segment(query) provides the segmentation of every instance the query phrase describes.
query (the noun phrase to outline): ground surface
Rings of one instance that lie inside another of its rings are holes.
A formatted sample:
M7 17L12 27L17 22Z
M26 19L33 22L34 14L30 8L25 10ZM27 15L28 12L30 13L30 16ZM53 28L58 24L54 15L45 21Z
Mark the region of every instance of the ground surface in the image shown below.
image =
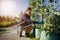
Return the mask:
M8 30L6 31L4 31L0 32L0 40L30 40L30 38L23 37L19 37L17 34L17 25L15 25L13 26L5 28Z

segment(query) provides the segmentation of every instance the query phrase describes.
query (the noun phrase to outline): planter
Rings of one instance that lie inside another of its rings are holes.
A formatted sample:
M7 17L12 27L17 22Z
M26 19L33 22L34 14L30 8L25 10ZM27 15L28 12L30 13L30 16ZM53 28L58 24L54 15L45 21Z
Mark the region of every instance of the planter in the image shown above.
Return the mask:
M38 40L40 37L41 30L39 29L35 29L35 36Z
M47 34L47 36L45 31L42 31L41 34L40 40L60 40L60 34L56 33L58 34L51 33L53 32Z
M60 40L60 33L57 33L53 34L55 33L50 33L50 40Z
M41 35L40 40L50 40L49 37L49 33L47 36L46 33L43 29L43 31L41 31Z

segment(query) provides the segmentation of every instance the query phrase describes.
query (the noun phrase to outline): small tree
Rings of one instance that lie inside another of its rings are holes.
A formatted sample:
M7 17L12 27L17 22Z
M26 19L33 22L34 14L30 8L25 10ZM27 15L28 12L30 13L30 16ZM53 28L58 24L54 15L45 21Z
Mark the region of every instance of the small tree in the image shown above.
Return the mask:
M21 20L23 14L22 10L19 15L19 20Z

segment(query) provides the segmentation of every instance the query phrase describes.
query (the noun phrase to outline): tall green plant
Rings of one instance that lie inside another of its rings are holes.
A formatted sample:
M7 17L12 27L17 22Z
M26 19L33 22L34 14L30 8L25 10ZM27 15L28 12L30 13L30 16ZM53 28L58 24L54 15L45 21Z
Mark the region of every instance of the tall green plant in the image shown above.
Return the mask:
M47 6L44 6L44 0L30 0L29 4L30 3L30 5L32 9L32 19L34 19L35 20L36 18L40 18L38 16L36 16L37 14L41 16L43 21L45 21L45 24L44 25L42 25L42 28L40 24L41 29L43 29L43 30L50 30L51 31L53 29L53 26L52 29L50 28L52 25L50 20L51 20L51 18L54 18L54 14L56 12L56 8L52 7L52 3L53 1L51 0L48 1L51 3L50 5ZM55 5L54 5L55 6ZM35 15L35 16L34 16ZM34 18L35 18L35 19Z

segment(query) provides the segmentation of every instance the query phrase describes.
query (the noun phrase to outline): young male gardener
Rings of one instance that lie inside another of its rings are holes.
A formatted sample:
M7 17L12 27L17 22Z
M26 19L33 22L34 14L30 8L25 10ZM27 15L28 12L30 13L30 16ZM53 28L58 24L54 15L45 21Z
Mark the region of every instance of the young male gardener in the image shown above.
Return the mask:
M26 37L30 37L29 36L30 31L34 28L34 24L37 23L41 23L37 21L32 21L30 18L31 10L33 10L29 7L28 7L25 12L25 13L22 17L21 23L20 21L22 28L21 26L20 37L22 37L22 32L24 29Z

